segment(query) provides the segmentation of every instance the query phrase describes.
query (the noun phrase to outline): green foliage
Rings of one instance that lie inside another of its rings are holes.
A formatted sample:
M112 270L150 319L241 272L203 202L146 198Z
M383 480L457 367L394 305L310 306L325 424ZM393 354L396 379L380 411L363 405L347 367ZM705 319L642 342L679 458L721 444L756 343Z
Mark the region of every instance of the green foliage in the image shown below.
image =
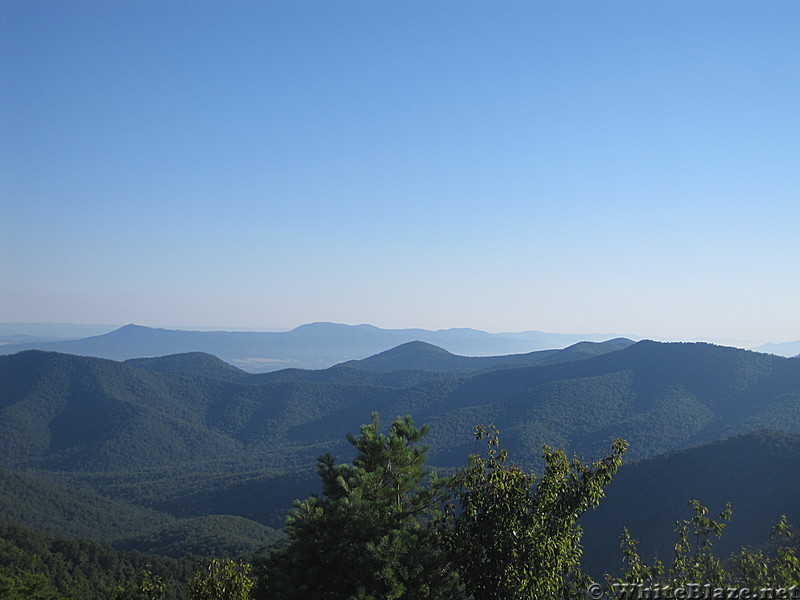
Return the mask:
M148 566L141 570L138 582L130 584L127 588L120 587L114 595L113 600L165 600L167 588L163 578L152 573Z
M657 559L651 567L643 562L636 548L636 542L626 529L622 539L623 556L628 567L621 578L608 577L609 587L619 597L629 596L634 586L669 588L684 587L695 584L707 585L714 589L745 588L756 590L763 588L787 588L800 585L800 562L796 555L798 544L784 515L772 531L772 546L767 549L742 548L737 554L725 560L715 555L713 551L713 540L720 537L732 516L730 503L715 519L708 516L708 509L695 499L688 503L694 512L691 518L676 523L675 531L676 537L671 564L667 567Z
M716 520L708 516L708 509L696 500L692 500L688 503L693 509L694 513L691 520L686 520L678 524L675 530L677 540L674 546L673 565L669 575L674 582L688 581L709 583L718 586L726 585L727 574L721 562L712 552L712 537L719 538L732 515L732 510L730 504L720 513ZM690 540L694 537L694 543Z
M782 515L780 520L773 529L771 536L775 547L775 557L765 570L765 577L760 581L766 581L766 585L777 586L777 585L800 586L800 560L797 556L798 547L800 541L792 531L785 515Z
M416 445L427 432L427 427L415 428L410 417L397 417L386 434L379 433L378 417L374 412L371 424L361 426L361 437L347 436L358 453L351 464L337 465L331 455L320 456L317 467L323 486L323 494L298 503L287 520L288 547L272 554L262 569L262 583L257 597L274 599L333 600L379 600L452 597L455 581L446 568L433 538L430 519L441 499L442 485L435 480L426 485L427 476L423 468L426 448Z
M0 567L0 598L7 600L62 600L62 598L43 574L21 570L13 571Z
M476 427L475 440L487 439L487 450L483 456L475 455L454 480L457 504L451 505L439 528L448 555L469 592L478 600L516 600L559 597L575 591L576 586L584 580L579 568L581 529L575 522L583 512L597 505L603 494L603 490L621 463L627 444L621 440L615 441L611 455L589 466L576 459L570 460L563 451L544 450L545 471L540 479L516 465L507 463L507 451L499 448L498 430Z
M20 526L0 522L0 598L10 598L68 600L96 600L100 598L112 598L120 600L185 600L186 594L185 581L193 571L193 561L171 559L160 556L121 552L87 540L71 540L49 537Z
M0 598L53 600L180 600L271 599L349 600L436 599L507 600L570 597L585 593L579 517L599 502L620 465L627 443L617 439L609 455L589 465L544 446L542 476L510 462L495 428L475 428L476 443L486 443L486 451L473 457L452 478L440 481L425 470L427 448L420 445L429 427L416 428L410 416L398 417L383 434L375 412L371 423L362 426L360 436L346 436L355 454L350 464L337 464L329 453L318 458L317 468L323 493L296 504L287 522L288 539L269 553L262 547L276 542L275 532L249 520L222 514L167 521L124 542L135 547L175 554L235 555L261 548L266 557L256 562L257 586L247 563L217 558L188 578L192 563L117 551L92 542L50 538L0 521ZM771 548L745 549L726 561L714 554L711 543L721 536L731 518L730 505L713 519L700 501L692 500L693 517L677 524L671 564L645 563L627 529L622 539L626 573L609 583L672 586L701 583L713 586L784 587L800 584L797 542L784 516L774 528ZM224 481L204 472L183 473L178 469L143 474L173 491L175 504L193 511L209 505L208 491L220 504L232 490L244 491L260 481L254 492L264 495L275 482L292 483L272 472L230 473ZM32 505L68 520L70 499L84 503L79 513L101 520L124 505L17 474L0 472L0 495L16 515L26 513L25 494L38 498ZM792 494L794 462L762 461L759 449L762 441L773 457L781 453L796 456L798 436L754 434L736 442L760 467L748 481L775 466L783 474L785 492ZM710 483L720 485L720 475L701 460L719 454L730 461L732 454L725 443L703 451L687 452ZM122 488L131 484L123 473L87 475L87 480L102 478ZM653 470L663 485L672 475L664 468ZM745 457L736 460L739 470L750 464ZM684 473L676 477L678 483L692 479ZM197 495L197 505L184 501ZM210 480L221 487L209 491Z
M251 576L251 569L250 564L228 560L213 559L204 569L198 570L189 581L190 600L247 600L255 582Z

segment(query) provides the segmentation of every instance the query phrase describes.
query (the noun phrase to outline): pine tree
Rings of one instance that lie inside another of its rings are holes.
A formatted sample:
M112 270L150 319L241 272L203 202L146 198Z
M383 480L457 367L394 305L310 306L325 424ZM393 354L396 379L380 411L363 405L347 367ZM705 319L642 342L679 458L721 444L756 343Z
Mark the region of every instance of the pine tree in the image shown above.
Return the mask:
M417 444L428 431L428 427L416 428L410 417L398 417L390 426L388 434L380 433L378 415L373 413L371 423L362 426L359 438L348 434L347 439L358 452L351 464L337 465L331 454L318 458L318 472L322 481L323 494L296 504L287 521L288 546L272 554L263 566L261 583L256 591L256 597L280 600L373 600L450 598L455 587L455 579L437 548L431 525L432 517L441 501L442 483L429 479L424 467L426 448Z

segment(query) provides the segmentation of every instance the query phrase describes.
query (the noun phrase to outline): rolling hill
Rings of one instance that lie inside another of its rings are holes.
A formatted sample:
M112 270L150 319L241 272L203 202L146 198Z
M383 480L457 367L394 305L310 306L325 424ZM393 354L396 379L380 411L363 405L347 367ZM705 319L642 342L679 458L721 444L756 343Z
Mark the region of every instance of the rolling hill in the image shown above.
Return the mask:
M159 357L147 358L129 359L123 362L129 365L143 370L164 373L174 373L195 374L207 377L229 380L240 381L247 379L249 375L246 371L237 368L210 354L199 352L190 352Z
M176 520L167 513L138 506L119 500L112 500L88 489L77 490L28 474L0 470L0 520L19 523L47 534L67 537L93 539L107 544L122 536L132 535L145 528L162 525Z

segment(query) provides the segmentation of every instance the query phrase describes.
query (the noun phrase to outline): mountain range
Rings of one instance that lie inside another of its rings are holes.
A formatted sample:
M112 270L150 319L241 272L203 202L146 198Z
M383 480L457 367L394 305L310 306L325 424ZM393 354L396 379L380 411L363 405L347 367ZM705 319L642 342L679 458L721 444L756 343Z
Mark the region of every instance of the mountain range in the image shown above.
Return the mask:
M800 341L792 341L794 342L773 343L769 343L759 346L756 350L767 353L776 354L776 355L789 357L796 356L800 356Z
M285 332L195 331L153 328L130 324L102 334L84 338L55 340L51 338L24 340L19 334L8 336L0 347L0 354L10 354L29 349L36 349L118 360L192 352L202 352L211 354L250 372L268 372L290 367L312 369L324 368L349 360L362 359L410 341L422 341L439 346L451 352L472 356L489 356L522 353L545 349L560 348L582 341L603 341L620 336L603 334L562 334L533 331L514 333L492 333L466 328L430 331L423 329L383 329L369 325L347 325L332 323L310 323Z
M621 336L613 334L569 334L528 331L512 333L493 333L467 328L446 329L433 331L422 329L384 329L369 325L348 325L332 323L310 323L288 331L217 331L210 328L185 330L146 327L135 325L118 326L57 323L0 323L0 355L28 349L39 349L119 360L200 351L215 355L250 372L268 372L289 367L318 369L349 360L358 360L411 341L423 341L466 356L491 356L522 353L555 348L562 348L580 341L606 341ZM763 344L755 347L755 342L742 340L707 340L715 343L789 357L800 354L800 341ZM624 336L639 340L640 336Z
M431 426L429 464L446 472L461 466L475 448L470 434L476 424L494 424L502 431L501 441L514 461L537 469L542 445L563 447L587 459L599 457L617 436L631 442L627 462L597 515L607 510L608 517L586 527L614 547L624 521L647 547L659 551L668 543L663 532L651 540L649 523L664 520L669 499L668 529L685 500L705 494L713 504L731 499L744 506L737 521L769 520L778 509L798 522L800 511L788 481L800 481L800 360L701 343L665 343L614 339L602 343L582 342L563 349L488 357L461 356L422 341L411 341L375 355L318 370L287 369L254 375L201 352L120 361L33 350L0 357L0 416L1 518L39 527L50 519L53 529L74 527L62 516L66 505L89 507L85 521L96 524L94 537L126 547L179 554L188 550L212 552L215 544L225 552L257 548L273 538L293 500L318 491L314 459L325 451L349 461L351 449L344 439L377 410L386 422L403 413ZM732 538L758 544L767 536L759 521ZM781 490L771 494L770 511L760 511L752 499L771 486ZM753 484L744 488L745 498L736 497L736 464ZM665 491L660 488L659 474L676 473ZM758 468L769 461L780 469ZM23 498L16 490L32 490ZM708 496L709 485L719 493Z

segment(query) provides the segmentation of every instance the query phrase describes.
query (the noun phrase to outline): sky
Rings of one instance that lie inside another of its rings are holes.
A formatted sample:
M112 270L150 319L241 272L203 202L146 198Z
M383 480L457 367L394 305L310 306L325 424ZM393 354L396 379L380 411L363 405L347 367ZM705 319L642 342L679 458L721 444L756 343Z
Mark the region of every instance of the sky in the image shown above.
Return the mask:
M667 339L740 339L777 342L800 340L800 1L518 1L366 0L99 1L0 0L0 321L283 328L316 321L428 328L472 327L489 331L609 332Z

